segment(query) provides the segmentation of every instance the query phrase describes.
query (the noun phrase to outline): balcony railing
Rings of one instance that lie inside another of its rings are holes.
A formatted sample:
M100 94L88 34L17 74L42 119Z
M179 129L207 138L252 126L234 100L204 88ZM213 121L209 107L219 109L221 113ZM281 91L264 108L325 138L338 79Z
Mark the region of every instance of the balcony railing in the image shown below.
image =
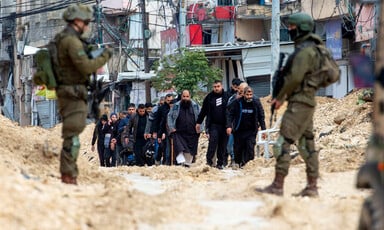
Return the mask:
M236 18L247 19L266 19L271 18L272 14L272 9L271 5L267 4L269 5L251 4L253 5L241 5L237 7L236 16ZM280 14L281 16L288 15L301 11L301 3L298 1L284 1L284 2L280 4Z

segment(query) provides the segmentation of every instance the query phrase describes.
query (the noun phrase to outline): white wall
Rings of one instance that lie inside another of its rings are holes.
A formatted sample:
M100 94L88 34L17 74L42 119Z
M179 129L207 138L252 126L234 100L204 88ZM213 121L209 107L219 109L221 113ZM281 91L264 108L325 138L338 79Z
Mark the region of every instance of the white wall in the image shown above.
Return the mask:
M101 4L104 6L110 7L111 8L120 9L131 8L129 7L135 6L133 2L135 1L132 1L132 6L131 5L129 0L103 0Z
M145 82L143 81L133 81L132 84L132 88L130 94L130 102L136 104L136 106L139 104L145 104L146 102L145 86Z

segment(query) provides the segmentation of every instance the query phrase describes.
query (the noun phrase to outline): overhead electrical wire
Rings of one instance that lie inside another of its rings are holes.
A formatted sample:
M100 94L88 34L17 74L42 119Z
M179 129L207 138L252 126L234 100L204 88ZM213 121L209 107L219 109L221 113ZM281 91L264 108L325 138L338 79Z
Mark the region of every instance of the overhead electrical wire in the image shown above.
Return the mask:
M92 4L95 2L92 0L82 0L78 1L70 0L65 0L63 1L58 1L54 3L47 4L44 6L38 7L24 11L20 12L13 13L6 16L0 17L0 21L7 19L17 18L29 16L37 14L49 12L63 9L74 3L79 2L83 4Z

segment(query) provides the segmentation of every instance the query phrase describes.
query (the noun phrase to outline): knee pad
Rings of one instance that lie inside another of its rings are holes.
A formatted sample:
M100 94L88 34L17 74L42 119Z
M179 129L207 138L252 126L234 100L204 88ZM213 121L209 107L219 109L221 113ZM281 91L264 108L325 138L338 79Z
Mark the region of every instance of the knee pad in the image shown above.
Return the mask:
M315 153L314 140L312 139L306 139L305 137L301 137L299 140L298 145L298 149L299 153L302 157L305 160L309 158L311 154Z
M274 157L277 159L281 154L282 156L283 150L283 145L285 141L285 138L284 137L280 135L277 140L273 147L273 151Z
M298 149L299 153L304 160L306 160L309 156L310 154L306 146L306 142L307 142L305 138L306 137L301 137L298 142Z
M79 156L80 144L79 137L77 136L73 136L72 139L71 154L75 160L76 158L77 160L78 154Z

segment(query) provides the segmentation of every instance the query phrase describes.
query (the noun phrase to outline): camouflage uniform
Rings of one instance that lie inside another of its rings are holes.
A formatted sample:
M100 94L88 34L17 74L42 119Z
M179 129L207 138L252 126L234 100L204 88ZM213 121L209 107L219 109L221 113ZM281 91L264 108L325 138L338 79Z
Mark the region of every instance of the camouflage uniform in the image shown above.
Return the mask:
M306 164L306 170L308 185L297 195L308 196L318 196L316 181L319 176L319 168L318 153L315 149L313 127L313 117L316 105L315 96L317 89L310 86L306 83L308 79L315 76L308 75L314 72L320 68L320 61L317 50L314 46L316 44L323 44L321 38L312 33L313 27L313 21L311 17L303 13L299 13L290 17L304 23L304 27L301 23L291 23L297 26L298 36L295 40L295 51L290 56L287 61L285 72L284 84L276 99L278 102L288 101L288 106L283 116L280 131L280 135L274 147L274 155L276 159L275 172L275 179L271 185L263 189L257 189L257 191L281 195L283 194L283 190L284 178L288 173L291 157L289 153L291 144L298 140L298 149Z
M92 59L89 58L86 51L84 42L80 39L81 33L75 30L69 22L67 27L55 37L57 44L59 66L58 75L58 86L56 90L58 98L58 105L63 124L62 131L63 145L60 158L60 170L63 182L76 184L76 178L78 175L78 168L76 163L80 147L79 135L86 126L86 119L88 110L87 103L87 84L89 83L90 75L105 64L109 59L112 53L106 49L99 57ZM77 4L68 8L63 17L66 21L71 22L71 18L65 15L71 7L80 7L80 9L71 9L75 12L74 17L78 17L83 20L87 19L88 15L83 16L81 10L92 10L86 6Z
M305 84L306 74L313 72L318 69L320 65L320 61L317 57L318 52L309 44L323 43L319 37L313 34L309 34L295 41L295 47L300 50L294 53L291 59L292 63L287 63L292 65L290 65L285 79L285 83L276 100L284 101L285 97L288 101L288 106L283 116L280 131L280 137L277 144L274 149L274 153L277 160L276 168L276 172L287 176L290 159L290 145L299 139L299 151L306 164L306 171L308 176L316 178L319 176L318 167L318 155L315 149L313 129L313 116L316 104L315 97L316 89ZM300 47L304 44L305 47Z

